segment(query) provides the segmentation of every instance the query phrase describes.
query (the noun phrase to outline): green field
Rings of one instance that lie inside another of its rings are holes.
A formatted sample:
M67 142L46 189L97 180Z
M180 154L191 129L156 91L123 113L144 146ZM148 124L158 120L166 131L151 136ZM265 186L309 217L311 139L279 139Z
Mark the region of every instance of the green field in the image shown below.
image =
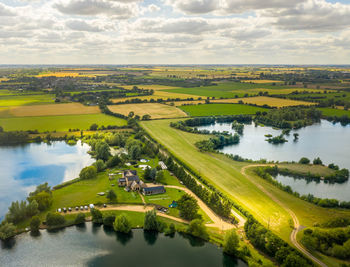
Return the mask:
M321 208L301 200L277 188L261 178L248 171L249 178L242 174L241 170L243 166L247 166L247 163L235 162L220 154L204 153L199 152L193 143L208 138L207 136L188 133L170 127L169 123L175 120L154 120L140 123L151 135L151 136L164 145L167 149L197 172L204 178L233 200L242 206L252 214L263 224L268 227L289 243L289 236L291 231L290 224L291 217L285 209L273 200L255 184L262 186L265 190L281 201L285 206L294 211L302 225L307 226L311 226L315 223L324 221L331 217L342 216L350 216L350 211L344 211Z
M335 116L340 117L346 115L349 117L350 117L350 110L335 109L331 108L319 108L319 110L321 110L323 115L328 116Z
M55 97L54 95L46 94L38 94L36 95L26 95L6 96L0 96L0 107L20 106L25 105L30 105L45 104L54 103Z
M67 131L70 129L78 129L85 130L89 128L91 124L96 123L100 126L116 125L121 126L128 124L125 120L103 114L89 114L87 115L75 115L53 116L22 117L6 118L0 118L0 124L4 129L5 131L28 130L37 130L41 132L48 131Z
M201 104L197 105L188 105L180 106L179 108L181 109L191 116L202 116L223 115L227 115L250 114L254 114L258 111L268 111L268 109L252 106L240 104Z

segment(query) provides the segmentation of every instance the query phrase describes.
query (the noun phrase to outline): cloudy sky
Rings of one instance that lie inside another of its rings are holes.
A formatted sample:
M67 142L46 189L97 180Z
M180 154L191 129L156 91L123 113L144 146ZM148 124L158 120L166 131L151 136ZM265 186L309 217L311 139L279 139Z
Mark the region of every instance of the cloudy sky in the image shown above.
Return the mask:
M170 64L350 64L350 1L345 0L127 0L0 0L0 64Z

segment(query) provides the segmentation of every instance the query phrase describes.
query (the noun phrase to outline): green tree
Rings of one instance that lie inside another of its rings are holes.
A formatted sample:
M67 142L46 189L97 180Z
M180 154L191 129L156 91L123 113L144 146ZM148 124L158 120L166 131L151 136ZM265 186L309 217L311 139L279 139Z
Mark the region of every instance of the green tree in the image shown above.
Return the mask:
M95 123L94 123L90 126L90 130L92 131L96 131L98 129L98 125Z
M175 234L176 230L174 223L171 223L167 229L166 228L165 235L172 236Z
M310 160L308 158L304 157L302 157L299 161L300 164L309 164L310 162Z
M83 168L80 173L79 176L82 179L91 179L96 177L97 175L97 170L95 166L90 166Z
M195 219L191 221L188 227L187 232L192 235L198 237L202 239L207 240L209 239L209 235L205 226L203 220L199 219Z
M92 217L92 221L95 223L102 223L103 221L103 216L100 210L95 208L93 208L90 210Z
M106 213L108 214L103 214L103 223L106 227L107 226L113 227L115 220L116 216L115 215L111 213Z
M151 168L147 167L146 167L144 171L143 178L147 180L150 179Z
M150 210L152 211L147 211L145 215L144 224L144 230L157 231L158 231L158 222L156 212L155 210Z
M146 114L142 116L142 120L150 120L151 118L151 116L147 114Z
M160 171L158 171L156 175L156 179L154 179L158 182L162 181L164 177L164 173L161 169Z
M40 218L37 216L33 216L30 222L30 228L32 232L37 232L39 229L41 222Z
M96 167L97 171L98 172L102 172L104 169L105 171L106 165L103 160L100 159L96 161L93 165Z
M85 214L81 212L79 212L75 218L74 223L77 224L81 224L85 222Z
M295 253L290 253L285 259L282 265L280 266L287 267L302 267L311 266L306 262L307 261Z
M107 143L105 142L99 142L95 145L96 155L96 159L102 159L103 161L107 161L110 156L111 156L110 151L110 149Z
M33 196L28 198L28 201L30 201L30 203L34 201L36 201L38 205L38 209L41 211L43 211L49 208L52 204L53 199L52 194L49 193L45 191L43 191Z
M117 216L113 225L114 226L114 230L118 232L126 233L126 234L130 232L131 230L131 224L128 218L123 214L120 214L122 215Z
M108 159L107 163L106 161L106 164L108 168L112 168L119 165L122 162L119 156L117 155L115 155Z
M117 197L117 196L114 190L110 189L107 194L106 196L109 200L110 201L115 201Z
M226 233L224 242L223 251L228 254L231 255L237 255L239 247L239 238L235 231L233 230L231 230Z
M0 239L3 240L9 239L11 237L15 235L16 231L16 227L11 223L9 223L5 221L3 221L0 225Z
M313 164L316 165L322 165L323 164L321 159L318 157L319 158L315 158L313 161Z
M178 203L178 207L180 214L181 217L188 220L192 220L198 216L197 213L199 209L199 205L197 204L197 200L195 199L191 196L187 194L185 194L176 202Z
M58 213L54 213L48 212L46 216L46 224L49 226L54 226L63 225L65 222L65 217Z

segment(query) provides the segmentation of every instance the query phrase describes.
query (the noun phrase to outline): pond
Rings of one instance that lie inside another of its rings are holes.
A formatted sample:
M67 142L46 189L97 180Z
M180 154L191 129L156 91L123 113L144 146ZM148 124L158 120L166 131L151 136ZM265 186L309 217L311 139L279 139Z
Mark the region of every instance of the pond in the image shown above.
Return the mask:
M33 191L37 185L47 182L52 186L78 177L79 173L82 168L92 164L94 161L88 153L90 147L86 144L82 144L80 141L75 145L67 145L64 141L48 143L32 143L19 146L0 146L0 213L0 222L12 201L21 200L25 199L29 192Z
M276 136L282 133L282 131L268 127L255 127L254 124L245 125L244 132L239 144L224 147L219 151L229 154L238 155L244 158L256 160L263 159L279 161L298 161L302 157L306 157L312 160L317 157L321 158L324 164L334 163L338 165L342 168L350 169L350 125L346 126L342 126L338 123L334 124L323 119L321 122L313 125L296 130L291 131L290 136L286 137L288 143L274 145L267 142L265 135L269 134ZM337 185L327 184L321 181L320 183L313 182L307 185L308 192L320 197L327 198L337 198L335 199L350 201L350 183L347 182L341 185ZM212 131L227 131L234 133L229 123L218 124L198 127L198 129L204 129ZM289 179L287 184L291 186L293 190L298 191L302 187L301 180ZM300 138L296 141L294 141L293 133L298 133ZM284 178L282 183L287 182Z
M176 233L174 237L167 237L162 234L145 232L142 230L133 230L132 235L118 234L109 228L95 225L91 223L87 223L82 226L75 226L52 232L45 231L41 231L38 236L33 236L29 233L22 234L16 237L16 239L6 243L2 242L0 250L0 266L35 266L39 265L44 266L140 266L146 267L163 266L171 267L186 266L196 267L195 266L207 267L218 266L237 266L242 267L247 265L240 260L232 258L223 254L221 249L212 244L190 237L185 237Z

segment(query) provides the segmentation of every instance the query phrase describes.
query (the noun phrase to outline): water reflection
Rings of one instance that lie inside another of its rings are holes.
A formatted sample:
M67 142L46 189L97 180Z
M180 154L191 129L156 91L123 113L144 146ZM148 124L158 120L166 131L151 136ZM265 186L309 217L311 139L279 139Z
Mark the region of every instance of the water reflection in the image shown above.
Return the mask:
M144 231L143 233L145 241L147 242L147 244L152 246L153 245L156 243L158 235L158 232L154 231Z

